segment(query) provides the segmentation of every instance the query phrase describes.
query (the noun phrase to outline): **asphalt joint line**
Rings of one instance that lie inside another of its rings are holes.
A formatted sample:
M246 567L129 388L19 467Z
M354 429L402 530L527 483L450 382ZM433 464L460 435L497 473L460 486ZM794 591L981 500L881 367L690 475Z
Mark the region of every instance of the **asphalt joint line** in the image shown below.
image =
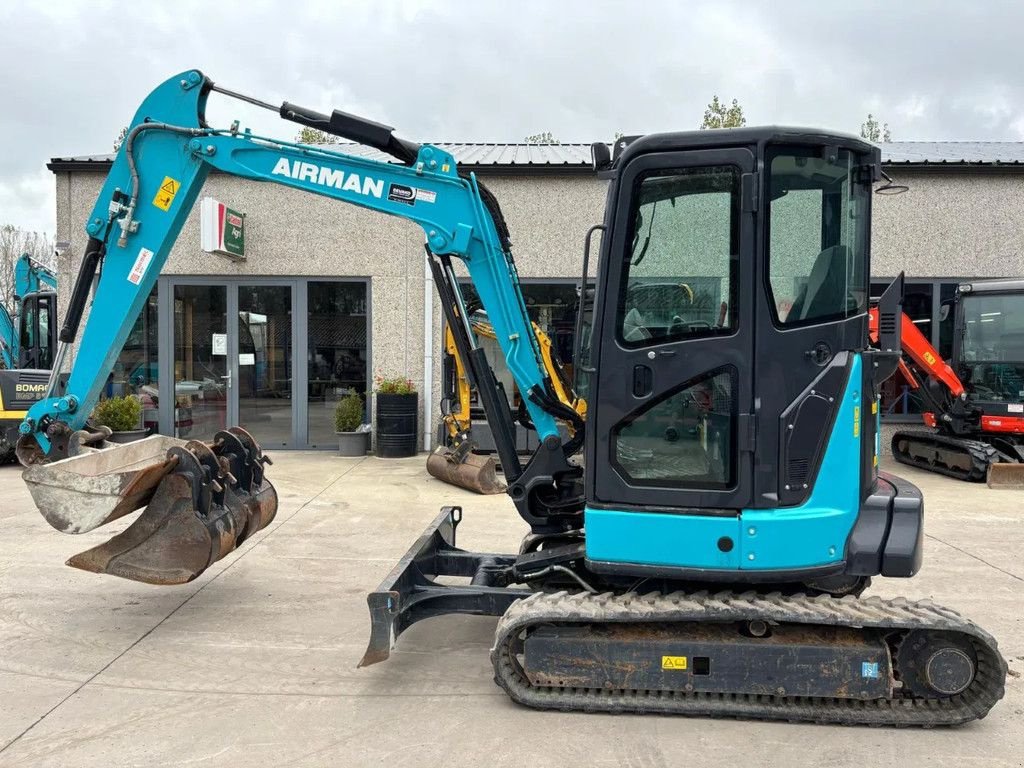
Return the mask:
M988 566L1020 582L1024 582L1024 578L997 565L988 561L981 557L952 543L931 534L925 533L926 537L950 547L963 554Z
M0 748L0 756L59 708L89 685L125 655L136 647L164 623L172 617L208 586L218 579L251 551L255 550L266 539L339 482L364 461L360 460L349 467L289 515L260 537L238 551L236 557L219 572L196 589L164 617L119 653L99 670L90 676L12 739Z

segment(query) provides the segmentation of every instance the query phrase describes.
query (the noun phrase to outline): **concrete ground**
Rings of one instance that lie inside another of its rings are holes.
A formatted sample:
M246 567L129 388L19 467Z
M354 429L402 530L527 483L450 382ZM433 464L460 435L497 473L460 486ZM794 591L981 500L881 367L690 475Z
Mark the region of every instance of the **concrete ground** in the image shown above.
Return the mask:
M488 655L495 619L451 616L420 623L405 633L389 662L357 671L368 633L365 593L373 589L447 501L466 505L459 544L472 549L514 551L524 528L507 498L481 498L441 484L424 474L422 457L413 460L341 459L324 454L278 453L270 473L282 500L273 525L185 587L151 587L65 568L66 557L107 537L108 532L69 537L50 529L34 509L16 467L0 467L0 766L306 765L353 766L666 766L680 764L726 766L1022 766L1024 753L1024 492L997 491L906 470L926 492L928 536L924 571L912 581L876 581L872 593L930 598L967 613L996 636L1011 668L1006 697L985 720L961 728L925 731L537 712L514 706L492 682Z

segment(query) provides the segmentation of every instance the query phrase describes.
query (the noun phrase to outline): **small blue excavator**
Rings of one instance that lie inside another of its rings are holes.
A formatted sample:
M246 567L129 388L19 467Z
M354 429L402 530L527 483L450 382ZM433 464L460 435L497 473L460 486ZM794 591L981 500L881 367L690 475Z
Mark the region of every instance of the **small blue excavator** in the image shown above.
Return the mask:
M922 564L923 499L912 483L878 470L878 387L899 365L901 279L880 297L877 349L868 344L872 186L881 180L879 148L851 135L777 127L655 134L593 147L594 170L609 183L605 219L587 235L583 276L595 233L602 235L589 345L575 356L588 380L587 423L556 397L524 305L506 223L497 199L444 149L397 138L391 127L339 111L327 115L288 103L274 105L228 90L194 70L164 82L142 102L85 227L89 238L71 297L48 390L23 421L17 451L38 507L55 528L78 533L146 507L126 531L69 561L79 568L160 584L187 582L271 520L278 504L260 445L241 429L224 430L207 443L154 436L132 447L109 447L87 417L210 171L301 190L416 222L425 234L425 257L462 359L487 415L513 503L528 531L508 554L467 552L454 543L463 510L446 506L369 598L371 637L362 665L382 662L404 630L417 621L453 613L499 616L492 654L495 681L518 703L542 709L683 714L892 726L957 724L983 717L1003 694L1007 667L990 634L948 608L923 601L860 596L873 576L911 578ZM386 152L389 162L352 156L335 147L305 146L206 123L205 104L212 95L238 98L298 123ZM473 333L453 262L465 265L541 443L526 462L517 454L508 404ZM64 387L56 373L76 339L79 349ZM92 313L80 327L93 284Z
M14 458L19 426L27 414L27 409L45 393L50 368L56 348L56 275L26 253L17 260L14 269L13 314L0 302L0 464L6 463Z
M0 369L31 368L48 368L48 351L54 348L56 321L56 277L52 271L26 253L17 260L14 269L13 314L0 302Z

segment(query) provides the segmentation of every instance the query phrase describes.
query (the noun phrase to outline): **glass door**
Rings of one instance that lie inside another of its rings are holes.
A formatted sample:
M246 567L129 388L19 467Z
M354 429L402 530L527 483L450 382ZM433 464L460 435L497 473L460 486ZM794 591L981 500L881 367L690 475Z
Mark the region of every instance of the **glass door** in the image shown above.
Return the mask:
M227 342L227 289L226 285L180 284L173 288L173 328L174 436L182 438L208 440L227 426L230 376Z
M232 387L237 400L238 424L253 434L265 448L293 447L293 366L292 285L268 284L243 285L238 285L237 322L233 330L237 335L237 379Z
M368 282L360 280L345 281L278 278L170 277L161 277L160 290L150 299L155 312L159 305L159 330L153 333L154 346L158 335L161 353L148 369L135 361L123 375L137 385L146 384L152 408L146 419L161 432L186 439L209 440L226 426L239 425L246 429L266 448L335 448L334 409L339 398L354 393L366 398L369 360Z
M753 302L753 277L740 266L752 264L753 215L742 206L743 179L754 170L754 156L745 148L648 154L627 164L619 188L629 201L617 208L609 259L604 261L604 300L597 345L596 373L592 378L593 398L602 404L588 420L591 436L587 463L593 469L588 503L619 510L650 506L739 509L751 502L752 455L747 437L753 403L750 363L754 341L749 316Z

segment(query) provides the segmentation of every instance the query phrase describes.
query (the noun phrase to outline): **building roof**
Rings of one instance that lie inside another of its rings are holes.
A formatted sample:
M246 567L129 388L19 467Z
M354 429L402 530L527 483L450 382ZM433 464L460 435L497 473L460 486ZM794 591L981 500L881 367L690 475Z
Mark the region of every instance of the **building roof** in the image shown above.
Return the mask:
M922 164L935 165L1024 165L1024 142L1002 141L942 141L936 142L916 141L886 142L881 145L883 163L893 165L897 164L912 165Z
M453 155L460 166L495 172L526 173L589 173L591 166L590 143L531 144L515 143L440 143L435 144ZM900 141L881 144L883 164L934 169L943 168L999 168L1016 166L1024 170L1024 142L998 141ZM114 160L112 154L54 157L47 166L51 171L104 170ZM348 143L337 145L346 153L378 161L398 162L379 150L361 145Z

